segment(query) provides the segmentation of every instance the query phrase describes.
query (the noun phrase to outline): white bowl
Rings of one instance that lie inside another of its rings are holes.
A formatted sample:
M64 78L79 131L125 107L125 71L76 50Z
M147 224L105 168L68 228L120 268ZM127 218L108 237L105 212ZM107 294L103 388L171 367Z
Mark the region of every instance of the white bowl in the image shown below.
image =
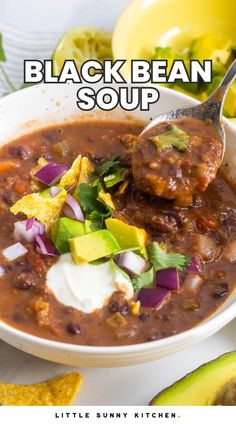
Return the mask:
M86 367L107 367L131 365L154 360L172 354L179 350L184 349L210 336L219 330L236 316L236 297L234 294L216 314L201 324L185 332L161 340L128 346L110 347L97 347L76 345L57 342L37 337L18 330L0 321L0 335L1 339L19 349L39 357L56 362L70 365ZM97 113L103 118L109 119L122 118L130 119L130 115L119 110L106 113L97 112L92 114L79 111L76 105L76 87L72 85L64 85L51 84L36 86L22 90L0 100L0 141L1 145L17 136L27 133L33 130L54 124L82 119L93 119L97 117ZM157 104L153 105L148 113L136 110L132 115L144 119L148 119L172 108L193 105L196 101L175 91L160 87L160 100ZM225 159L228 163L227 171L236 182L234 161L236 161L236 129L226 121L228 139Z

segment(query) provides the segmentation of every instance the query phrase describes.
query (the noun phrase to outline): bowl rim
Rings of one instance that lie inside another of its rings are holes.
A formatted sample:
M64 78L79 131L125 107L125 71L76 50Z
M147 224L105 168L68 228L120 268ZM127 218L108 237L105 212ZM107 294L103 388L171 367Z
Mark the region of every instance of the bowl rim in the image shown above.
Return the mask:
M1 320L0 321L0 340L3 333L7 334L19 340L37 345L41 347L62 350L73 353L85 353L98 356L102 355L119 354L126 355L161 349L176 346L192 338L197 339L206 337L218 331L236 317L236 299L231 304L227 305L233 295L236 291L236 288L221 306L208 317L193 327L180 333L150 342L146 342L127 345L111 346L96 346L75 344L62 342L37 336L19 329ZM168 93L176 97L186 101L189 106L200 102L184 94L168 88L159 86L158 88L163 94ZM0 100L0 105L4 105L10 98L13 100L18 96L27 95L34 91L39 86L32 86L12 93ZM236 140L236 127L231 123L227 119L223 118L226 125L234 134ZM46 90L48 86L47 84L40 84L41 88ZM130 80L126 82L130 85ZM33 131L29 129L29 133ZM3 336L2 340L6 340ZM10 141L8 139L6 143Z
M92 346L61 342L33 335L33 334L20 330L8 324L1 320L0 323L0 331L2 330L6 331L10 335L18 337L20 336L23 341L41 345L41 347L46 347L62 349L65 351L70 351L74 353L78 353L101 354L101 355L108 354L130 354L148 350L154 350L158 348L167 348L183 342L191 338L197 338L208 334L212 334L218 331L236 317L236 300L231 305L227 306L220 313L218 308L212 316L211 316L197 325L187 330L175 335L149 342L138 343L134 344L117 346ZM225 302L222 304L225 306Z

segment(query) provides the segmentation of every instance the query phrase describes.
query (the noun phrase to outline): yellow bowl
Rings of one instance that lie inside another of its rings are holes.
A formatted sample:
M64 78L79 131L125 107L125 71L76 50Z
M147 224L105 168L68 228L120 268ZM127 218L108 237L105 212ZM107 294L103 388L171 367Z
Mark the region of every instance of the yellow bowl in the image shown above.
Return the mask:
M123 70L125 77L129 78L130 74L130 59L151 59L154 53L155 46L159 45L164 47L168 45L177 45L181 47L189 46L189 43L192 38L205 34L219 34L230 39L232 43L236 43L236 29L235 25L236 9L236 4L235 0L133 0L124 11L117 23L113 35L113 52L115 59L121 58L127 60L126 66L124 66Z

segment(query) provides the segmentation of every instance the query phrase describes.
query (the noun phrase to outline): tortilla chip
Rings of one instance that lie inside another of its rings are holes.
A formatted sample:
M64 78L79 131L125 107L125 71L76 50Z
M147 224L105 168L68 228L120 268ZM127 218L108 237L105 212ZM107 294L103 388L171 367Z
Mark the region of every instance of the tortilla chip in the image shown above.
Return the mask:
M62 209L67 196L66 190L62 189L56 196L52 197L44 197L37 193L30 194L23 197L10 208L10 211L15 215L20 212L24 213L28 218L35 217L39 221L44 224L47 230L59 217Z
M73 192L73 196L79 201L79 198L77 192L78 187L83 183L88 183L89 181L89 175L93 170L93 166L89 159L86 157L82 157L81 162L81 166L79 175L77 180L76 185Z
M102 189L103 190L100 190L98 195L98 199L106 205L110 207L111 209L115 209L115 205L112 199L112 197L110 193L106 192Z
M80 184L85 183L89 182L88 181L89 174L93 171L93 166L90 160L86 157L82 157L81 164L80 172L79 177L77 181L76 188L78 188Z
M82 375L76 372L74 372L37 384L27 385L9 384L11 383L0 382L0 404L4 406L66 406L71 405L79 389L83 379Z
M79 176L81 167L81 162L82 156L80 155L79 154L72 164L71 168L63 175L60 181L59 186L67 190L68 189L72 187L76 184L78 176Z

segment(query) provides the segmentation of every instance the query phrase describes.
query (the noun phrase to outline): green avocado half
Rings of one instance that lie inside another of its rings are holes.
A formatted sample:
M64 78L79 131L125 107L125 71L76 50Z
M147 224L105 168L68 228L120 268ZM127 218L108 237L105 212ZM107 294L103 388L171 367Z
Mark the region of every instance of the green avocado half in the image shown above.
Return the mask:
M157 406L193 406L236 405L236 351L225 354L216 359L201 366L158 394L150 403L150 405Z

